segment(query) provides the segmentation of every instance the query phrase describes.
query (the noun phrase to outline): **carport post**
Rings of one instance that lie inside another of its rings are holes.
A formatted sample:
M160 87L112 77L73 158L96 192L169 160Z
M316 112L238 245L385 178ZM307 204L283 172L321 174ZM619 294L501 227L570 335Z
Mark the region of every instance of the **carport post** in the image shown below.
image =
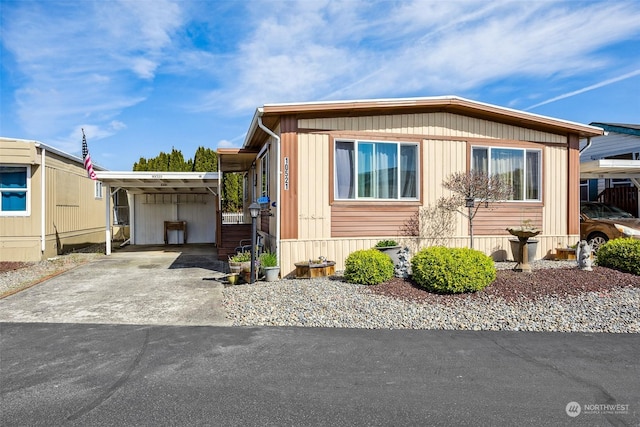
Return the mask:
M107 183L106 188L106 194L108 195L106 198L105 221L105 238L106 252L105 250L106 255L111 255L111 235L110 220L111 198L113 195L110 190L110 187Z

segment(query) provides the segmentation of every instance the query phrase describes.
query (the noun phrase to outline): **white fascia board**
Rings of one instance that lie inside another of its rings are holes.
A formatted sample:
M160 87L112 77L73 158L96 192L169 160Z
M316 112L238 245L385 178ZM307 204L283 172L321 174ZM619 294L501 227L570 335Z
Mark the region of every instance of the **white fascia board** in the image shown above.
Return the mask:
M619 179L640 178L640 160L601 159L587 162L580 163L580 177L583 179L593 179L612 178Z
M218 179L220 173L216 172L165 172L129 171L101 171L96 173L99 180L117 179L146 180L192 180L197 181Z

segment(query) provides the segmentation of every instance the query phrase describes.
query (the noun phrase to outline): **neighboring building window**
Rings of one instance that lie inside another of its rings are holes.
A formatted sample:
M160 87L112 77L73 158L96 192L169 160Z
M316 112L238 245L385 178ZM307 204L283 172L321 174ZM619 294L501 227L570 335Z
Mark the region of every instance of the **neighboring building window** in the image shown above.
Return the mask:
M380 199L389 200L416 199L418 192L417 172L418 168L418 145L414 143L405 143L374 141L335 141L335 199Z
M615 178L610 180L610 186L611 188L622 187L629 187L633 186L633 185L630 179Z
M497 174L513 188L512 200L523 201L541 201L541 180L542 172L541 151L536 149L519 149L496 147L472 147L472 169L484 171L490 175Z
M580 180L580 200L583 201L589 201L589 180L583 179L585 180Z
M0 165L0 191L1 195L0 210L0 215L5 216L28 216L30 213L30 175L31 175L30 166L12 165Z
M98 199L102 199L103 197L103 185L101 181L94 181L95 183L95 198Z

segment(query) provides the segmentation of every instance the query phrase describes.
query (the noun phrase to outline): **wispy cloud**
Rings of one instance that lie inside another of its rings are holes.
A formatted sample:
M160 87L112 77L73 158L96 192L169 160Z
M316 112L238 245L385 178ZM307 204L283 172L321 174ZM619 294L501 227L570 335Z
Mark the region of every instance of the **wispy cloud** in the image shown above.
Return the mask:
M198 108L242 111L269 102L302 100L394 96L419 93L425 94L461 93L498 80L515 76L543 78L580 76L595 69L603 69L617 62L602 49L617 41L640 33L640 9L636 3L498 2L424 2L402 3L394 10L389 3L361 3L349 1L311 6L306 2L284 3L289 13L283 14L277 8L270 13L262 10L251 26L256 29L240 43L238 53L229 62L224 80L231 82L209 93ZM340 19L342 15L348 16L351 24ZM374 8L383 8L383 13L375 14Z
M110 122L123 111L145 101L151 89L148 84L163 61L164 51L171 41L171 36L182 23L179 6L165 0L153 2L128 1L64 3L56 2L17 2L3 5L3 45L11 52L21 76L15 94L18 117L26 134L35 137L67 134L77 140L76 129L79 123L90 123L105 129L95 132L96 139L112 134L115 129L110 129Z
M583 88L563 94L533 105L526 108L523 110L528 111L538 107L558 101L564 99L568 98L615 83L626 80L633 77L640 75L640 69L627 73L617 77L611 78Z

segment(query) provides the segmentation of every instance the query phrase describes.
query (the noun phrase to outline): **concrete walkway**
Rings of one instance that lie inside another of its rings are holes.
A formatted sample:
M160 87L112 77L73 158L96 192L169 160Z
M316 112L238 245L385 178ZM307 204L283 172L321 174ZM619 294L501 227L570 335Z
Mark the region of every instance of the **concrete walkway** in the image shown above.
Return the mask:
M232 324L226 317L221 303L223 285L221 281L225 276L226 263L218 261L215 248L210 245L169 245L165 246L128 247L113 253L109 256L72 270L4 299L0 300L0 321L7 322L94 323L152 325L200 325L223 326Z

